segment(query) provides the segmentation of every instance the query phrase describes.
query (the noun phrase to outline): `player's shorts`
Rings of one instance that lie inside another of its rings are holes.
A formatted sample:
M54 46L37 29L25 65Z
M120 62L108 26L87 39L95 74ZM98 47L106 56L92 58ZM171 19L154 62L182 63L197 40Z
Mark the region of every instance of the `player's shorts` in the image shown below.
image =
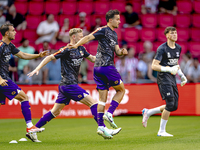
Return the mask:
M77 84L73 84L75 85L59 85L59 92L56 102L57 103L68 105L71 99L75 101L79 101L83 99L86 96L90 94L87 92Z
M170 85L166 84L158 84L159 89L162 99L165 100L168 98L174 98L176 102L177 101L178 101L179 96L177 86Z
M100 67L94 67L94 75L93 73L94 80L97 85L97 89L104 90L110 90L108 89L112 86L116 86L119 85L122 80L120 75L117 70L114 66L102 66Z
M19 88L18 85L11 80L7 80L8 82L7 81L8 86L1 86L0 84L0 103L3 105L5 105L6 96L9 100L12 100L17 94L18 96L18 94L21 90L20 86Z

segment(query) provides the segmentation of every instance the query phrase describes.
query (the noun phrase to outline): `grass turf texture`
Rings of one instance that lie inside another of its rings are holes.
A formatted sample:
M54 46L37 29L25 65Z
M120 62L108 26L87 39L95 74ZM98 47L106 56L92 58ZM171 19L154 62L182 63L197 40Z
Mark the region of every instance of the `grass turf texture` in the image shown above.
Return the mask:
M122 131L111 140L105 140L100 136L96 132L97 128L96 124L92 118L74 119L55 119L51 121L51 122L44 126L46 128L44 132L38 134L38 139L42 141L42 143L34 143L29 140L25 142L19 142L18 139L25 137L25 124L23 119L0 119L0 150L57 150L80 150L78 149L87 150L160 150L158 149L167 150L195 150L200 149L200 117L196 116L171 116L168 123L167 128L167 132L174 135L174 137L157 137L157 133L159 128L160 116L153 116L149 118L147 129L142 126L142 116L121 116L119 117L115 117L115 123L120 127L122 127ZM12 140L17 140L19 144L8 144ZM36 123L39 119L33 119L33 122ZM109 128L111 127L107 124L106 124Z

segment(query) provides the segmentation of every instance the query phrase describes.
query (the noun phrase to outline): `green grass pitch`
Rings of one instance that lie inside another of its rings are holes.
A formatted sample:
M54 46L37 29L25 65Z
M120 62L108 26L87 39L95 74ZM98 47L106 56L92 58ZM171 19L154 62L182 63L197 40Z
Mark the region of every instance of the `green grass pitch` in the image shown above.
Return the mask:
M141 121L143 116L120 116L115 118L115 123L120 127L122 127L122 131L111 140L105 140L100 136L96 132L97 126L92 118L74 119L55 119L50 122L44 126L46 128L44 132L38 134L38 139L42 141L42 143L35 143L29 140L25 142L19 142L16 144L8 144L12 140L17 140L17 141L21 138L25 137L25 129L26 127L23 119L0 119L0 150L200 150L200 116L171 116L168 122L166 131L174 135L174 137L157 137L157 132L159 128L160 116L153 116L149 119L147 128L143 128ZM37 123L38 119L33 119L33 123ZM107 124L106 124L109 128L111 127Z

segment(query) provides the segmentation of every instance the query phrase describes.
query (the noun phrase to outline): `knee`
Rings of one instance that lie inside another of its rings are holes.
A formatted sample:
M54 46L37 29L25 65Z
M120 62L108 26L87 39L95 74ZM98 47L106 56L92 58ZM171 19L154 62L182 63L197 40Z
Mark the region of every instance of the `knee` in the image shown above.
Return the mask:
M176 104L175 103L175 99L173 98L167 98L166 101L166 107L165 108L166 110L171 112L177 110L178 105Z
M59 110L52 111L50 112L54 115L53 116L57 117L61 112L61 109L57 109Z
M125 87L121 88L118 90L115 91L124 95L125 93L125 88L123 88Z

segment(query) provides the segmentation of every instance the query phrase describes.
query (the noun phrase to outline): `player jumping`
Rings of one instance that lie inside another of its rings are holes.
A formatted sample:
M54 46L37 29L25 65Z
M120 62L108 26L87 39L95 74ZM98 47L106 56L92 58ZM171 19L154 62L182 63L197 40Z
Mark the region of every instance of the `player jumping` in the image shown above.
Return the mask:
M71 48L75 48L88 42L95 39L99 42L97 50L96 58L94 68L94 79L97 85L97 89L99 93L98 115L98 126L97 133L102 136L105 137L112 138L112 134L111 136L107 131L106 133L106 128L103 120L109 121L108 122L113 128L117 128L117 126L114 122L113 117L112 118L113 113L118 106L122 99L125 93L125 89L120 75L116 69L114 65L114 51L119 57L128 53L126 49L120 49L118 44L118 40L116 32L113 30L118 27L120 22L120 18L119 11L117 10L111 10L106 13L106 17L107 25L103 27L98 28L97 30L81 39L79 42L74 45L71 45ZM112 99L112 101L108 110L104 115L105 108L105 106L107 99L108 91L111 86L116 90L116 93Z

